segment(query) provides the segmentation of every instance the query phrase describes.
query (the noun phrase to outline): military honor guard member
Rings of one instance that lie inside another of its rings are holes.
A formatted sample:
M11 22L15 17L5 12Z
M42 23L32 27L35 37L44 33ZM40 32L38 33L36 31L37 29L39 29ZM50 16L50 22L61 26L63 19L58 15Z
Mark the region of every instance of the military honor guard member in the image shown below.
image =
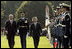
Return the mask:
M22 48L26 48L26 37L27 33L29 30L29 25L28 18L25 17L25 12L21 12L21 18L18 20L17 25L18 30L19 28L19 33L21 41L21 44Z
M64 15L62 19L62 25L64 25L66 26L62 29L65 31L64 34L63 45L64 43L64 48L69 48L69 44L70 32L70 17L69 13L70 9L70 6L64 3L62 3L61 6L62 10L63 8L63 13Z

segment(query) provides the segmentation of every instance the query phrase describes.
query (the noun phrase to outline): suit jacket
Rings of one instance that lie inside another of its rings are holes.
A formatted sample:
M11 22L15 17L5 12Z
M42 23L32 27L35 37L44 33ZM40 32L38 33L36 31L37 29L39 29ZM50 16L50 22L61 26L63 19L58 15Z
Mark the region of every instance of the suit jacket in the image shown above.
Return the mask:
M25 19L19 19L17 23L17 27L19 30L19 34L26 34L27 32L28 30L29 32L29 23L27 18L23 18ZM21 27L24 26L26 27ZM27 20L27 24L26 22Z
M32 36L40 36L40 33L42 33L42 31L40 23L37 23L35 28L34 22L33 24L32 22L30 29L30 33L32 33Z
M8 31L8 35L15 35L15 34L17 30L16 23L17 22L13 20L13 23L11 25L10 20L8 20L5 25L5 29Z

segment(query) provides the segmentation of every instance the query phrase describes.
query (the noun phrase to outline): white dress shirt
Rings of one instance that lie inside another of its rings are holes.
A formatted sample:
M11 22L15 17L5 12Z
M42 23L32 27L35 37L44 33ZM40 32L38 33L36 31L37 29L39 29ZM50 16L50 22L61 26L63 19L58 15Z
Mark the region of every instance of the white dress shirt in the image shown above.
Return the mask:
M36 29L37 22L34 22L35 27Z
M11 25L13 22L13 20L10 20Z

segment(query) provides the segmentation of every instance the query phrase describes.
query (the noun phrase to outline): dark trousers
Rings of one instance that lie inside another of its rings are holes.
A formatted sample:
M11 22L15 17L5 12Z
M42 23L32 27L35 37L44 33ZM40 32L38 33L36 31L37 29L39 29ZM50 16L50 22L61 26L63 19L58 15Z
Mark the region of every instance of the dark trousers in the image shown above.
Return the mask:
M60 49L61 47L61 42L62 44L61 40L58 40L58 45Z
M58 40L58 44L60 49L61 47L61 45L63 49L63 37L59 37Z
M21 44L22 48L26 48L26 35L25 34L21 34L20 36Z
M14 36L10 35L12 36L8 36L8 43L10 48L13 48L15 43L14 40Z
M33 36L33 39L35 48L38 48L39 41L40 37L38 36Z
M55 38L53 38L53 48L54 46Z
M70 36L70 45L72 48L72 43L71 38Z
M69 38L64 38L63 42L64 48L69 48Z
M70 38L70 45L72 48L72 42Z

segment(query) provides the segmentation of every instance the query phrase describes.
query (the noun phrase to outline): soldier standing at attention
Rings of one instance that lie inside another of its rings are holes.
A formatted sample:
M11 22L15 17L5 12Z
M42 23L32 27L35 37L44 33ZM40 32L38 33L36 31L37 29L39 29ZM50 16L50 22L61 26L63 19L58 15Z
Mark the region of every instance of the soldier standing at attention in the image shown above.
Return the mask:
M66 32L64 32L64 36L63 40L64 48L69 48L69 44L70 32L70 18L69 11L70 11L69 7L70 9L69 5L68 5L64 3L61 4L62 7L64 16L63 15L62 21L62 25L64 25L66 26L62 29Z

